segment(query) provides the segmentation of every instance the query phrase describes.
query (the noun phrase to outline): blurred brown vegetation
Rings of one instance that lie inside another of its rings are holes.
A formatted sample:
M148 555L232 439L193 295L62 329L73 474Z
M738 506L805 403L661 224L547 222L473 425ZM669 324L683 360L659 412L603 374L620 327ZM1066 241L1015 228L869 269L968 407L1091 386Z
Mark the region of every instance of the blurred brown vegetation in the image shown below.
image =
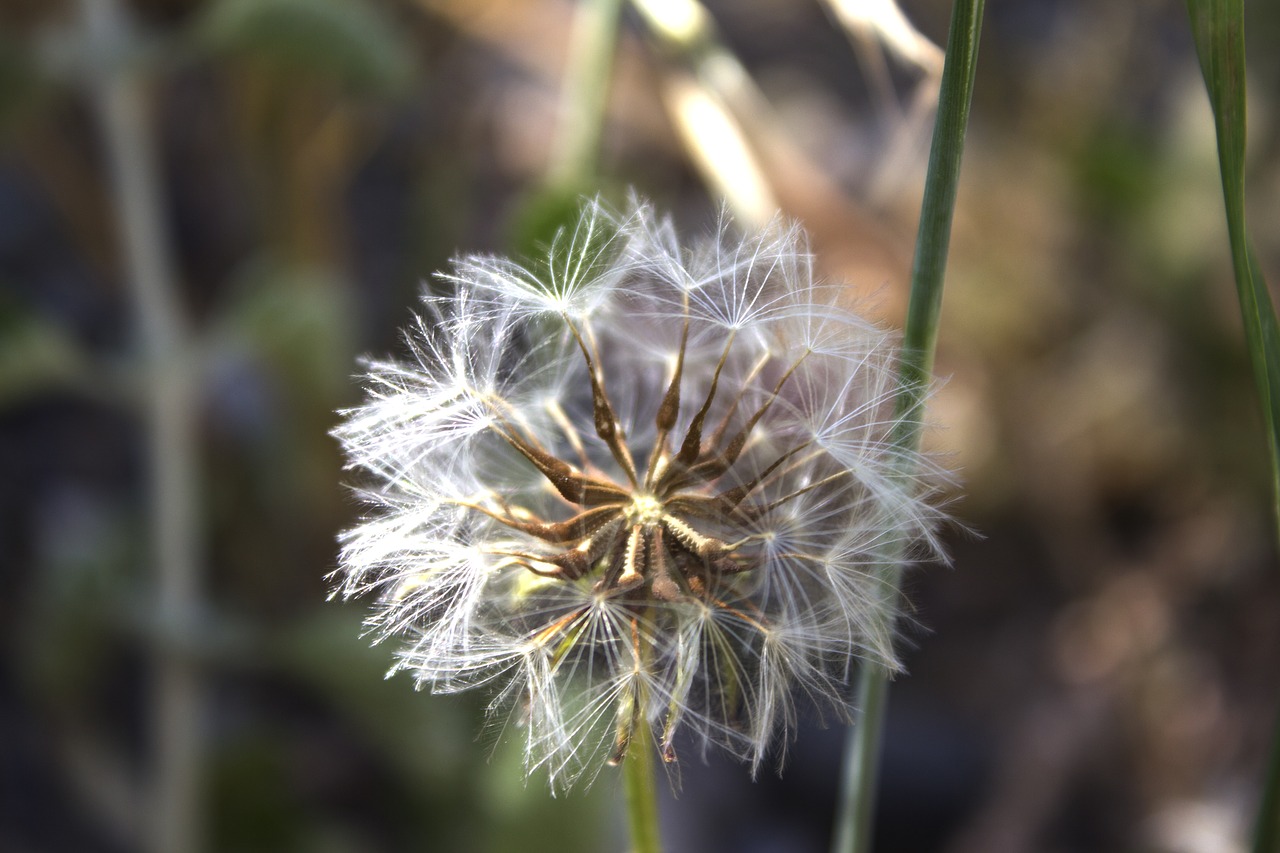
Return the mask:
M361 607L325 602L336 534L355 514L328 429L353 396L357 354L392 352L421 285L456 251L525 249L548 235L566 199L545 181L562 117L559 87L575 6L565 0L144 0L127 4L132 34L109 50L88 40L79 3L7 0L0 10L0 581L0 847L17 851L142 850L154 753L153 648L176 644L198 664L203 830L207 850L622 850L615 779L557 801L521 775L517 747L477 737L484 698L416 695L406 679L382 680L391 652L360 639ZM922 566L910 576L909 676L894 685L880 805L880 851L1243 851L1280 692L1280 584L1260 423L1234 299L1210 117L1180 4L1036 1L988 6L946 292L931 442L958 471L952 568ZM721 193L685 107L706 101L724 108L752 159L738 186L754 185L809 228L819 266L885 322L900 324L927 146L930 69L887 56L814 2L709 2L717 55L741 61L740 81L625 13L596 183L578 187L621 199L631 185L696 231L713 224ZM147 102L176 293L196 358L201 612L175 632L153 616L157 570L150 552L145 375L93 83L121 64L135 74ZM825 850L841 733L811 725L790 748L783 776L750 782L745 769L718 759L685 763L681 798L663 803L670 850ZM1252 223L1263 270L1280 281L1280 12L1271 4L1249 7ZM950 4L924 0L901 5L928 39L943 41Z

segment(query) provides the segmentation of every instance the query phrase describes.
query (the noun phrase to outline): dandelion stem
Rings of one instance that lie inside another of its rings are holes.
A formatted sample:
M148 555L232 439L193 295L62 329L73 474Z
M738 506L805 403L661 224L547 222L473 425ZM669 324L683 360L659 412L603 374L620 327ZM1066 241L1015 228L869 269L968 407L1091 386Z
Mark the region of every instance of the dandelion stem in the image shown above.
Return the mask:
M914 460L920 441L924 398L932 370L951 227L976 65L983 0L957 0L953 8L915 252L908 314L905 327L897 411L898 421L893 436L900 460ZM849 733L833 853L869 853L889 674L884 667L868 661L860 669L858 692L859 719ZM896 558L884 569L882 579L891 596L889 606L896 610L901 562ZM909 481L912 471L898 472Z
M651 732L647 721L642 717L634 727L623 764L623 773L625 782L628 818L633 853L661 853L661 841L658 816L656 793L654 751Z
M608 86L611 76L622 0L578 0L566 72L563 99L564 118L550 175L552 184L564 187L573 187L590 183L596 176L601 134L603 129Z

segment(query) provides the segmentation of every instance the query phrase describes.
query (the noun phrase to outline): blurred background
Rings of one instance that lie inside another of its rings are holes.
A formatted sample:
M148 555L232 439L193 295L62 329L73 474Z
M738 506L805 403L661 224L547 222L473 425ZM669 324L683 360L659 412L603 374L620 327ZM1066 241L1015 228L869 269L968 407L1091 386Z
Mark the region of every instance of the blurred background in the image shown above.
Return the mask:
M0 849L7 851L623 851L619 779L606 772L589 792L551 799L541 778L523 782L518 744L480 734L484 697L417 695L406 677L384 681L392 650L361 639L362 604L326 602L336 534L356 516L330 430L339 408L356 402L357 355L394 353L422 284L457 251L524 252L548 237L582 190L621 200L632 185L696 234L713 226L722 200L747 224L779 208L806 224L823 275L851 283L870 315L900 326L949 3L860 0L623 4L601 135L574 133L593 95L564 85L569 57L590 56L590 12L567 0L4 0L0 10ZM1231 276L1211 119L1181 3L1026 0L988 5L953 239L929 442L957 470L950 566L920 566L909 575L908 669L891 696L878 834L878 851L1153 851L1211 853L1245 850L1280 697L1280 583L1262 434ZM789 748L781 777L716 758L684 761L682 794L661 803L670 851L824 851L829 841L843 731L809 720ZM1248 3L1251 219L1264 274L1280 282L1280 11L1274 4Z

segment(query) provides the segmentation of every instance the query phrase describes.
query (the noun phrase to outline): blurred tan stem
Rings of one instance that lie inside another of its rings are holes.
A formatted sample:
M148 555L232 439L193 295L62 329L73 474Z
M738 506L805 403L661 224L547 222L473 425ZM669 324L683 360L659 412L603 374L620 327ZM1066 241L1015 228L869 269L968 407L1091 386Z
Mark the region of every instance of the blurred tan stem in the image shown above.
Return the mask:
M680 138L712 192L722 196L738 221L751 228L763 227L778 211L780 207L758 149L764 136L777 136L767 102L740 61L721 44L712 17L697 0L631 0L648 29L665 50L687 67L687 73L669 74L663 85L663 96Z
M622 0L578 0L565 75L562 106L562 121L549 177L552 184L559 187L576 189L594 182L597 176L606 104L612 72Z
M202 835L199 808L202 758L200 744L200 678L186 638L198 613L200 572L196 511L195 373L185 322L175 298L175 278L162 216L147 95L136 68L128 64L128 24L117 0L81 0L81 12L93 64L88 70L110 170L114 211L124 249L125 275L134 305L145 365L152 551L158 585L153 681L153 762L144 848L159 853L195 853Z

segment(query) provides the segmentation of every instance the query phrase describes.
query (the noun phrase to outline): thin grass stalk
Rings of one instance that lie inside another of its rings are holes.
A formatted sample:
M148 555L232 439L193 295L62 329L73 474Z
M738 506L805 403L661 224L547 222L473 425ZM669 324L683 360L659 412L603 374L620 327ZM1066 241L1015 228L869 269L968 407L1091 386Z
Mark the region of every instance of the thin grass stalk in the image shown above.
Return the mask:
M843 756L843 776L838 801L837 825L832 849L834 853L864 852L870 849L877 793L878 768L880 757L880 737L883 730L883 718L887 710L888 678L881 667L867 664L860 667L857 689L860 704L856 724L848 733Z
M157 631L154 636L153 723L153 762L143 848L161 853L194 853L201 848L200 787L203 760L200 741L201 684L198 669L183 638L199 608L199 557L196 502L196 431L189 340L173 286L175 278L159 202L158 161L150 132L151 121L144 86L137 69L127 64L130 34L118 0L82 0L82 19L93 57L103 66L91 68L94 98L110 168L113 201L124 251L125 275L135 310L146 378L146 407L152 551L157 577Z
M893 439L903 459L911 459L920 444L925 396L932 372L952 220L975 74L984 0L958 0L953 7L914 258L909 305L904 334L897 413L900 417ZM869 853L871 848L874 808L888 689L888 670L871 662L861 665L858 688L858 719L848 735L833 853ZM898 590L902 562L894 561L884 571L887 588Z
M579 0L575 14L563 89L562 120L549 176L552 186L576 190L590 184L597 176L608 90L612 75L622 0Z

